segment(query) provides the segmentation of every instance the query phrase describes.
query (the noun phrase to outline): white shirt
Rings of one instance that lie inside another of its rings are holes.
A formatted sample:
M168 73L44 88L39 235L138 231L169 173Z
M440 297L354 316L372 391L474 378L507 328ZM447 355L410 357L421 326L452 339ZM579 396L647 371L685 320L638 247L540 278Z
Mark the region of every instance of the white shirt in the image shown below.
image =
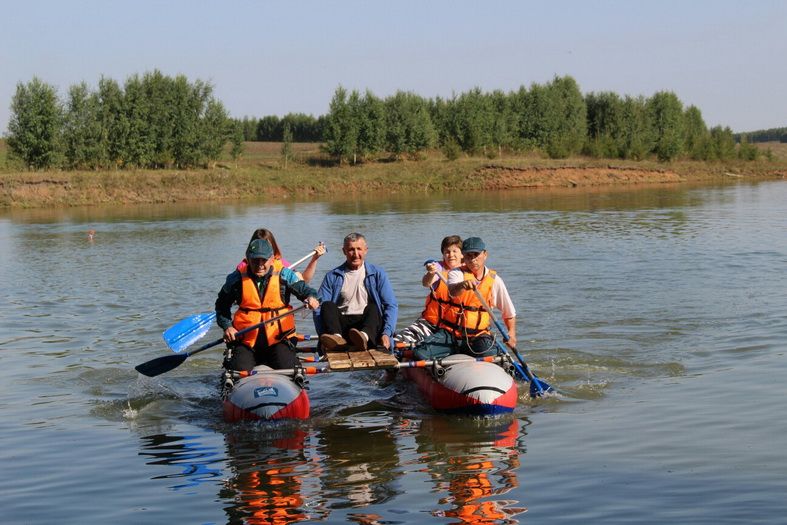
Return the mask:
M368 303L368 293L364 283L366 275L365 265L361 265L359 269L345 271L344 280L340 294L340 304L339 308L342 313L349 315L358 315L362 314Z
M505 285L498 273L493 280L492 291L492 298L490 306L499 310L502 314L503 319L509 319L516 316L516 310ZM464 282L464 274L460 267L450 271L448 275L448 285ZM484 278L488 273L488 268L484 267Z

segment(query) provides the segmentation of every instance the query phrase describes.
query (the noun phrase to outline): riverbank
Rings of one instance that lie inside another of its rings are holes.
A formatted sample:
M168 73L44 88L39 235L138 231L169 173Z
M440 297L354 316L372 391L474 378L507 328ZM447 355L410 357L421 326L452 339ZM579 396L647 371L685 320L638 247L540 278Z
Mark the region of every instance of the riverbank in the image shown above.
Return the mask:
M296 198L376 193L418 193L434 191L470 191L524 188L594 188L607 185L627 185L696 182L712 183L740 179L784 178L787 174L787 146L774 152L772 161L709 163L686 161L664 164L648 161L637 162L582 158L554 160L530 156L515 156L493 159L464 157L449 162L438 151L420 160L378 161L352 166L333 166L321 154L316 144L296 144L293 157L285 167L280 153L281 145L274 143L247 143L243 157L236 161L224 161L209 169L189 170L79 171L22 172L5 169L0 171L0 208L24 208L118 204L264 199L277 200Z

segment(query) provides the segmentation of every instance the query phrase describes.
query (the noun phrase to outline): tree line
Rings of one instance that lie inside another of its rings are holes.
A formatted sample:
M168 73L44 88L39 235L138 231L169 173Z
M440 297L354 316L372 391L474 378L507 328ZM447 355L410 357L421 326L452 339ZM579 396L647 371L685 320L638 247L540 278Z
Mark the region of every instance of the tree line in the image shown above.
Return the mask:
M554 159L580 154L601 158L677 160L683 158L698 160L756 159L761 154L746 135L737 139L729 127L707 127L697 106L685 106L672 91L660 91L649 97L621 96L613 92L582 93L572 76L555 77L552 81L512 91L485 92L478 88L447 98L426 98L403 90L385 98L337 87L326 114L318 117L297 113L259 118L232 119L213 93L212 86L201 81L189 82L183 75L172 78L155 71L129 77L122 86L112 79L102 78L94 91L83 83L70 87L65 101L59 101L55 88L35 78L26 84L19 83L11 105L12 114L7 142L10 154L35 170L56 167L77 169L194 167L215 163L228 143L234 159L242 152L242 141L322 142L324 151L338 162L357 163L385 156L419 158L429 149L439 148L449 160L463 154L499 157L509 152L539 151Z
M260 119L245 117L237 121L243 132L244 141L259 141L280 142L284 141L285 133L287 127L292 135L292 142L323 142L323 128L325 121L325 117L321 116L317 118L301 113L290 113L281 118L275 115L266 116Z
M417 157L428 148L441 148L448 158L456 158L459 154L501 156L504 151L523 152L537 149L552 158L564 158L578 154L601 158L644 159L652 156L663 162L684 158L699 160L727 160L738 157L757 158L757 147L739 148L730 127L707 127L698 108L684 105L673 92L661 91L648 98L624 96L611 92L582 94L575 80L567 75L542 85L536 84L506 93L499 90L487 93L477 88L448 99L439 98L427 99L408 92L399 92L382 100L367 90L364 94L338 87L330 104L323 131L324 149L339 162L357 162L383 154L397 158L403 155Z
M90 89L85 82L70 87L64 100L59 99L56 88L36 78L27 83L19 83L12 99L7 141L10 157L18 159L32 169L64 168L73 169L157 168L208 166L219 158L228 142L232 143L232 155L239 154L243 139L242 130L229 116L222 103L214 98L212 85L201 81L189 82L185 76L169 77L158 71L129 77L122 86L113 79L101 78L96 89Z
M769 142L776 142L787 143L787 127L780 128L770 128L770 129L754 131L746 133L736 134L736 140L740 141L743 139L754 143Z

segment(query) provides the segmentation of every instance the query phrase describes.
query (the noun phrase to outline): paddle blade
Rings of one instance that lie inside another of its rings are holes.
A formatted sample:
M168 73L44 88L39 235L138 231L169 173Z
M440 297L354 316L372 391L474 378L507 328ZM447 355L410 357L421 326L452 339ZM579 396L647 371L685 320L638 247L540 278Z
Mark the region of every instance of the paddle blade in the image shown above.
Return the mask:
M216 316L215 312L197 314L182 320L163 332L162 337L169 348L174 352L179 353L206 335L215 320Z
M181 354L179 355L171 355L160 357L136 366L135 369L140 373L148 377L154 377L167 372L177 367L185 361L189 356L189 354Z
M545 381L533 375L530 384L529 389L531 397L542 397L544 394L553 393L554 389Z

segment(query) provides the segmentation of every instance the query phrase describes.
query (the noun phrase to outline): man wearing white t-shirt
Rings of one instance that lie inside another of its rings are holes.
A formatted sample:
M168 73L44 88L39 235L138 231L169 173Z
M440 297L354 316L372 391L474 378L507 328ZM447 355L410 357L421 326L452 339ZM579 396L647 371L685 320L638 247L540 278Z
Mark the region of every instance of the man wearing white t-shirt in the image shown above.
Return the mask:
M349 344L359 350L380 346L391 349L391 338L397 322L398 305L386 272L381 268L365 261L368 248L365 237L359 233L352 233L345 238L342 249L346 259L343 264L327 273L318 292L321 305L314 315L315 326L320 336L319 342L325 351L344 349Z

